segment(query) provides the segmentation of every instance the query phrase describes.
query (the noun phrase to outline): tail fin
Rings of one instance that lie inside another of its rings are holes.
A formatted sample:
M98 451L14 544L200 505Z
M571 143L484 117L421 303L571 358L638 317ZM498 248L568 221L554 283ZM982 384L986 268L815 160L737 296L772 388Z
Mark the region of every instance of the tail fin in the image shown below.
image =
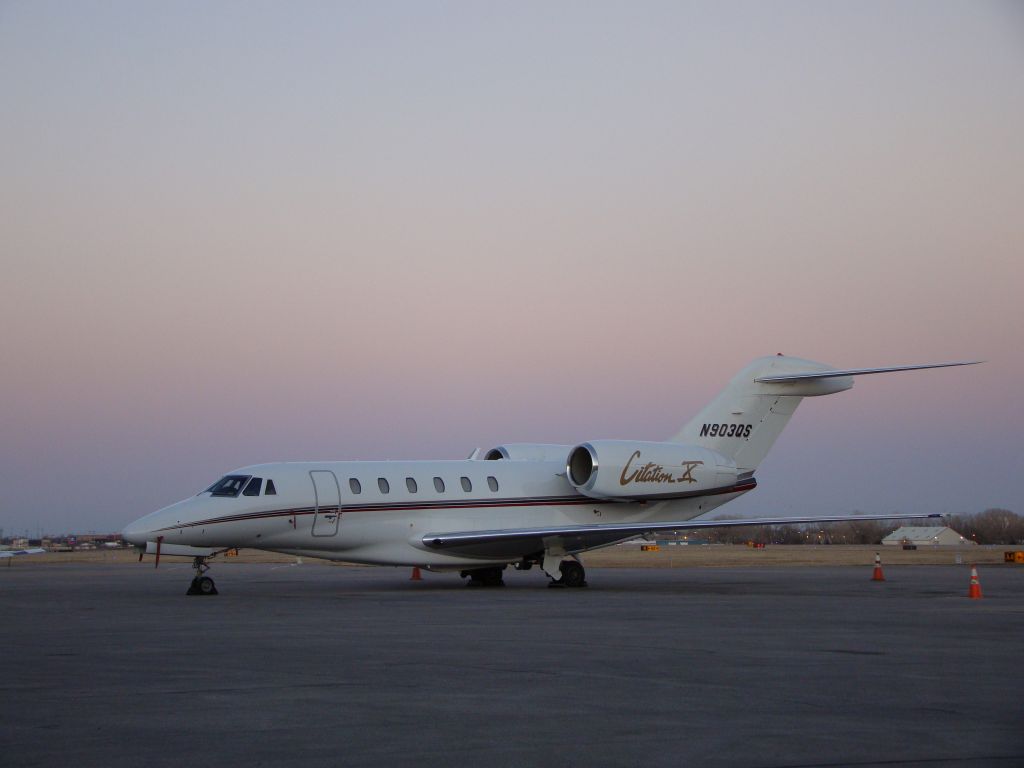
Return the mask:
M976 364L981 361L945 363L882 368L837 370L825 364L793 357L778 355L756 359L734 377L723 391L681 430L671 441L703 446L735 460L739 473L752 473L764 458L804 397L833 394L852 388L854 375L858 375Z

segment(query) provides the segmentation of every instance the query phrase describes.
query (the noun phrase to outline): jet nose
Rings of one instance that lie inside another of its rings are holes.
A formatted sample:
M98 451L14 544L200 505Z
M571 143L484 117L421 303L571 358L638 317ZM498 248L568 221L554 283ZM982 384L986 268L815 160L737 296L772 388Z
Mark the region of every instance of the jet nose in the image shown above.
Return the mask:
M140 521L135 521L124 528L121 533L122 539L130 544L137 546L144 546L147 540L147 532L148 526L142 525Z
M165 510L159 510L133 521L122 530L122 538L130 544L144 547L147 541L154 541L158 535L157 531L161 526L162 514Z
M186 499L153 512L138 519L126 526L122 531L122 536L125 541L135 546L143 546L149 541L156 541L157 537L163 535L168 526L188 517L188 513L194 503L194 499Z

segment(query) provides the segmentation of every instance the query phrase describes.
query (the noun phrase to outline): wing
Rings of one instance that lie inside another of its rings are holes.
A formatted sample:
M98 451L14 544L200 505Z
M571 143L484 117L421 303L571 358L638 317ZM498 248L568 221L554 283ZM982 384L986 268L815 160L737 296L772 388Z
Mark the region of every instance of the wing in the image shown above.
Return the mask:
M941 514L913 515L875 515L759 518L736 520L697 520L555 527L437 533L428 533L422 537L422 544L431 549L469 557L500 559L504 558L515 559L542 551L556 544L570 554L651 533L711 528L896 519L941 518Z
M29 555L42 554L46 553L46 550L41 548L30 548L32 549L10 550L0 550L0 558L7 558L20 555Z

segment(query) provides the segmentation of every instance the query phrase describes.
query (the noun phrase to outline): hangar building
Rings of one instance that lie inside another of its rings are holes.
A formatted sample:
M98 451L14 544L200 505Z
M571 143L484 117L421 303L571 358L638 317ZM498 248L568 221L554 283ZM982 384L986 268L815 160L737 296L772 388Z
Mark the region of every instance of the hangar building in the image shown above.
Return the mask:
M956 531L948 527L902 527L882 539L882 545L904 545L908 544L919 546L957 546L971 544L976 544L976 542L966 539Z

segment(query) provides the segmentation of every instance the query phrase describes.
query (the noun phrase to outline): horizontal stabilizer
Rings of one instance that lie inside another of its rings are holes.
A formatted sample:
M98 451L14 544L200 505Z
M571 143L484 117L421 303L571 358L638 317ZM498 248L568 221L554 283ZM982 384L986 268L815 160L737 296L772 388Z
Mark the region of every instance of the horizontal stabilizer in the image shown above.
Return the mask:
M755 382L766 383L780 383L832 378L847 376L863 375L914 370L963 366L979 364L985 361L961 361L943 363L886 367L837 370L816 371L763 376L755 378Z

